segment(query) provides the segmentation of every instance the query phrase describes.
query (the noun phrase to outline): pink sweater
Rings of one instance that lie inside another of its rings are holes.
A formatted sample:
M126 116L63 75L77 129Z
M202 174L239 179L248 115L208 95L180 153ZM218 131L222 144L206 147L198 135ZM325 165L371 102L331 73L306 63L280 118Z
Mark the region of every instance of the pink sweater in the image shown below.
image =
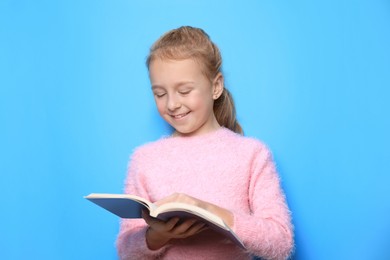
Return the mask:
M234 215L234 224L232 228L245 244L247 251L243 250L218 234L211 231L205 231L195 236L186 239L174 241L160 249L155 251L149 250L146 244L145 235L147 227L143 219L122 219L117 242L117 246L120 259L251 259L252 254L267 259L287 259L293 249L293 234L290 214L270 152L262 143L255 139L240 136L225 128L221 128L213 132L198 136L190 137L170 137L142 146L135 151L130 162L128 175L125 185L125 192L138 195L147 198L152 201L157 201L175 192L184 193L202 200L210 202L230 210Z

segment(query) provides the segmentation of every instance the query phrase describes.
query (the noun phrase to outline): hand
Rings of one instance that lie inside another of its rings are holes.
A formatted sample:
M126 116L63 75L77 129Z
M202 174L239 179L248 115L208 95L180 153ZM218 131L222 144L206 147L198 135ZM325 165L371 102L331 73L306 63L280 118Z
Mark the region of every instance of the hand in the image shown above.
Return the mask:
M149 226L146 235L146 239L148 246L151 250L156 250L160 248L166 244L172 239L181 239L186 238L192 236L201 232L206 228L204 223L199 222L194 219L188 219L180 223L180 219L176 217L172 218L165 222L151 217L149 215L146 211L142 211L142 216L146 222Z

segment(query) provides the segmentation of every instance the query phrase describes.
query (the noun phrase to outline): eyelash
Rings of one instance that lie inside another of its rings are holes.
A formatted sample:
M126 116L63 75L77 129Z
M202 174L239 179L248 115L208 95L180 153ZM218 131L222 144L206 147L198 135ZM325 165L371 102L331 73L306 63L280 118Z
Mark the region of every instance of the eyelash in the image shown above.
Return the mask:
M155 94L156 97L159 98L163 97L166 93L161 93L163 94Z
M179 91L179 94L184 95L186 95L190 93L192 91L190 90L186 91ZM166 93L156 94L158 93L154 94L157 98L160 98L164 96L165 94L166 96Z
M182 95L186 95L190 93L192 91L190 90L186 91L180 91L178 92Z

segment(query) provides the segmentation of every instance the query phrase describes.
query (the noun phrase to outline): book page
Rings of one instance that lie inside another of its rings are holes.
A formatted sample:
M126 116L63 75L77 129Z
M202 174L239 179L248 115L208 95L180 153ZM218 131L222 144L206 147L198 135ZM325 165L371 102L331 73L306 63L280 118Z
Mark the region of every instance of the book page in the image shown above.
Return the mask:
M158 206L152 213L151 211L151 216L156 217L160 219L165 220L172 217L198 218L203 219L219 227L225 229L229 229L220 217L202 208L192 205L184 203L174 202L170 202L172 203L168 203Z

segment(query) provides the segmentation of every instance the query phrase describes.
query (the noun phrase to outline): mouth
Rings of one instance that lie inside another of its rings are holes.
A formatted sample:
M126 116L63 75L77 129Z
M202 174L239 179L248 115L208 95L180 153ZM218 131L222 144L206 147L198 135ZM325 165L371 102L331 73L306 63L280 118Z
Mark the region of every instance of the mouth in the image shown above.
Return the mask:
M174 119L179 120L177 119L181 119L186 116L190 113L190 110L189 112L173 115L174 114L169 115Z

